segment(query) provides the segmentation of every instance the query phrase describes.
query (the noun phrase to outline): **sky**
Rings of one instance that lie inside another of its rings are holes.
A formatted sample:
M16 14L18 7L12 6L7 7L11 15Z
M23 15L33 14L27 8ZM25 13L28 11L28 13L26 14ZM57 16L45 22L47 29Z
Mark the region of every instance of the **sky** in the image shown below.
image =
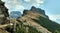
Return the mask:
M24 9L29 9L33 6L38 7L36 8L40 8L44 10L45 10L46 15L48 15L50 19L51 20L55 21L60 24L60 0L3 0L1 1L5 2L5 6L9 9L9 13L13 11L20 11L22 14Z

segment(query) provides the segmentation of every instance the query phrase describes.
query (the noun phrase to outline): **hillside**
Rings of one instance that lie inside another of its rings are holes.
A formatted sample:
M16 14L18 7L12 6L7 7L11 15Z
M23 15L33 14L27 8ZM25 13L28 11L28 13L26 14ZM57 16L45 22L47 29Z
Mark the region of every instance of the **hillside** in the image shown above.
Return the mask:
M59 33L60 30L60 25L59 24L53 21L49 20L49 17L45 14L45 11L44 12L42 12L44 10L37 8L34 7L34 8L32 7L31 10L24 10L23 14L24 13L23 16L20 17L20 18L18 18L18 21L22 21L23 22L23 21L28 24L29 26L32 26L35 28L39 31L43 33L55 33L57 31ZM34 9L32 10L32 9ZM38 10L39 10L39 11ZM37 11L38 11L38 12Z
M13 16L13 18L11 17L9 18L10 15L8 14L8 9L4 6L4 2L3 2L0 0L0 33L60 33L60 25L59 24L53 21L50 20L49 17L45 14L45 11L39 8L36 8L36 7L32 6L32 8L30 10L25 10L23 11L23 15L22 16L19 16L20 15L22 14L19 12L16 13L16 12L15 13L12 12L12 16ZM16 15L18 16L18 18L15 18ZM16 14L15 16L13 16L14 14ZM17 14L18 14L18 15Z

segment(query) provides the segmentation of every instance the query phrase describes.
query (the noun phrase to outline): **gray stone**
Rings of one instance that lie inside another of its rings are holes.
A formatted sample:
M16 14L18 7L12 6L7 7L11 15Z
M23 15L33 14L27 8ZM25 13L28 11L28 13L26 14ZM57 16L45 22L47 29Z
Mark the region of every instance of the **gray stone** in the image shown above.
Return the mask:
M0 0L0 24L3 24L7 22L7 17L9 17L8 10L4 5L5 3Z

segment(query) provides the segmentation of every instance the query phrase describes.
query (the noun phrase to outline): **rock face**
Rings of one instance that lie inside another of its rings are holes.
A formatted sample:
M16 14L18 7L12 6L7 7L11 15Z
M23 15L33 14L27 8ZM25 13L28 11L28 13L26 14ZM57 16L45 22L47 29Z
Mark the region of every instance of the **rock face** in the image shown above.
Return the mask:
M8 11L8 9L4 6L4 2L3 2L0 0L0 25L7 23L7 17L9 16ZM6 29L1 28L0 29L0 33L10 33L5 30ZM4 27L2 26L0 26L0 27Z
M9 16L8 11L8 9L4 6L4 2L3 2L0 0L0 24L2 24L8 21L5 20L7 20L6 16L7 18Z
M33 19L37 19L37 21L39 16L40 18L40 16L48 19L48 18L45 14L44 10L42 10L38 8L32 7L31 10L24 10L23 15L22 17L18 18L18 21L22 21L23 23L23 20L26 24L35 28L39 31L43 33L53 33L47 30L47 29L43 27L39 24L37 24L39 23L32 20Z
M49 18L48 19L50 18L45 14L45 11L39 8L37 8L33 6L32 7L30 10L24 10L23 14L24 13L23 15L26 14L24 15L32 13L35 14L35 12L38 16L39 13L40 15L41 16L45 18Z
M45 15L45 11L39 8L37 8L33 6L32 5L31 11L37 12L41 14Z

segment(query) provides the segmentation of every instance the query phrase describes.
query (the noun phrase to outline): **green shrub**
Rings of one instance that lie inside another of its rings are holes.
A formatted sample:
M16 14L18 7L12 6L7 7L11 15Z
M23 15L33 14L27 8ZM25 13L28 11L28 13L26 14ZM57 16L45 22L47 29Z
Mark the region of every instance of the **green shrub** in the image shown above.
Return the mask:
M38 19L31 19L36 22L50 31L53 32L56 30L60 31L60 25L57 23L46 18L42 17L38 17Z

